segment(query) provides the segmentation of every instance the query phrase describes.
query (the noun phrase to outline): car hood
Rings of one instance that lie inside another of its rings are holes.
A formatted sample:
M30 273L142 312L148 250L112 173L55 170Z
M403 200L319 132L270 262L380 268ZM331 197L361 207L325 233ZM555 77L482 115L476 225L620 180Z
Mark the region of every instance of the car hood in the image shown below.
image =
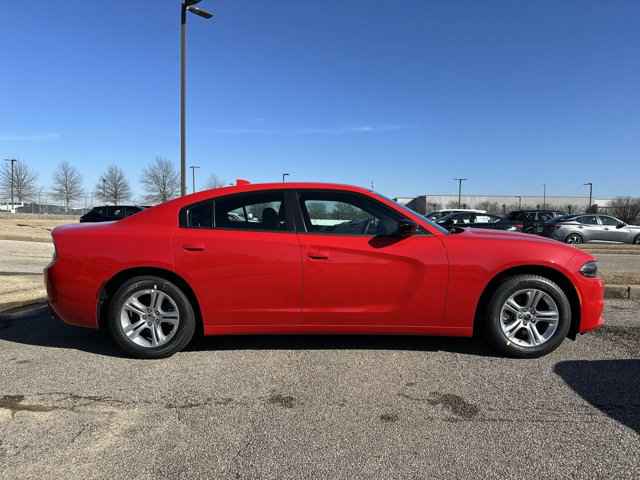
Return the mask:
M489 229L471 228L462 228L459 233L450 233L450 235L459 235L471 239L497 240L514 241L524 241L532 243L563 245L563 244L555 240L540 236L531 234L510 231ZM575 247L567 247L571 249Z

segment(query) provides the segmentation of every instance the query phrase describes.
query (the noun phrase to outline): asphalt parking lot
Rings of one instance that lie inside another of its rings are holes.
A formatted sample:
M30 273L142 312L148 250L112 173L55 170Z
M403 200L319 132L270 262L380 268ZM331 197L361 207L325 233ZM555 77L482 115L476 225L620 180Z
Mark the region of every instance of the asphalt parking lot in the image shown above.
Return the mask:
M565 343L554 354L538 360L513 360L494 357L479 340L405 337L256 336L200 339L186 351L166 360L144 361L122 358L107 337L97 332L66 326L52 319L44 308L0 319L0 479L18 479L299 478L640 478L640 305L629 301L608 301L606 328Z

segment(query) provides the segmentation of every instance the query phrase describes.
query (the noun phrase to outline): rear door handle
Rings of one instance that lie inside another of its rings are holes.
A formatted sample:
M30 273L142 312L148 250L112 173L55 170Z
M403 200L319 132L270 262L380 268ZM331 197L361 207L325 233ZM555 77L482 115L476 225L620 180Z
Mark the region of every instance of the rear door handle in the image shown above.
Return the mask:
M205 249L204 245L200 244L185 244L181 247L186 251L204 251Z
M328 259L328 255L326 253L316 250L310 250L307 255L310 259L319 260L326 260Z

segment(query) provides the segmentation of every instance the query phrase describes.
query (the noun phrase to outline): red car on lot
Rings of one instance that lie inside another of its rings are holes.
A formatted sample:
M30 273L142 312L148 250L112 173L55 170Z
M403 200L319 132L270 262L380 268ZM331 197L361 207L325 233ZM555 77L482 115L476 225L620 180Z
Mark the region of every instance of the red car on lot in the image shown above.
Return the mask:
M204 191L168 202L115 222L61 226L54 230L55 256L45 272L51 309L68 324L108 330L117 344L133 356L148 358L166 357L184 348L197 330L207 335L240 334L326 333L341 334L402 334L468 336L481 333L498 351L510 356L535 357L552 351L568 336L573 337L602 325L603 288L593 256L572 247L531 235L478 229L447 231L418 214L372 191L350 186L316 183L240 184L236 186Z

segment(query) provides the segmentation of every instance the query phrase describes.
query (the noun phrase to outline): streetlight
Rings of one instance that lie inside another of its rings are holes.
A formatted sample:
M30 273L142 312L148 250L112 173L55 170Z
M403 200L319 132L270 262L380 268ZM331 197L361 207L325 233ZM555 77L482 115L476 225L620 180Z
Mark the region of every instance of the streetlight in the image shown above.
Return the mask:
M546 209L546 184L543 184L543 210Z
M522 205L522 196L520 195L515 197L518 198L519 203L518 205L518 209L521 209Z
M287 175L288 176L290 176L290 173L283 173L282 176L282 182L285 183Z
M458 191L458 208L461 208L461 194L462 182L468 180L468 178L454 178L454 180L458 182L459 186Z
M593 184L592 182L588 182L583 185L588 186L589 186L589 199L588 208L590 209L592 205L592 196Z
M195 180L195 170L201 168L198 166L193 166L193 165L189 167L192 169L192 191L194 194L196 190L195 185L196 185Z
M5 159L6 162L10 162L11 164L11 178L10 185L11 205L10 210L13 211L14 205L14 183L15 179L14 174L14 164L18 161L15 159Z
M209 20L213 15L207 11L194 6L202 0L183 0L181 3L181 23L180 46L180 143L181 165L181 196L186 195L186 105L186 29L187 11L204 18Z

